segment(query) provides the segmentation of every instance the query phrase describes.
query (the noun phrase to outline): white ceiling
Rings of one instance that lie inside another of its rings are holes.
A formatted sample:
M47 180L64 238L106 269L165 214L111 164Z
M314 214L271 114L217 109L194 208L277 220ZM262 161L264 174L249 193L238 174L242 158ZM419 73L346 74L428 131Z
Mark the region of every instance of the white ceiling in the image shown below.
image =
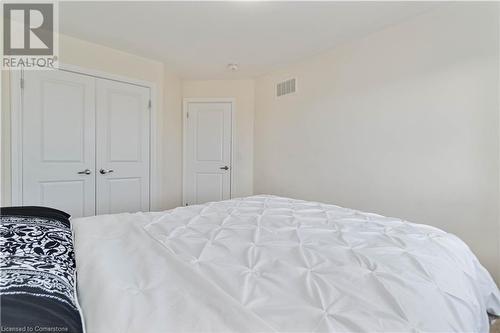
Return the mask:
M420 14L437 6L435 2L244 2L60 2L60 29L62 33L163 62L183 78L198 79L218 79L255 77L287 64L303 59L329 49L346 40L359 37L374 31ZM225 67L229 63L238 63L240 69L233 73Z

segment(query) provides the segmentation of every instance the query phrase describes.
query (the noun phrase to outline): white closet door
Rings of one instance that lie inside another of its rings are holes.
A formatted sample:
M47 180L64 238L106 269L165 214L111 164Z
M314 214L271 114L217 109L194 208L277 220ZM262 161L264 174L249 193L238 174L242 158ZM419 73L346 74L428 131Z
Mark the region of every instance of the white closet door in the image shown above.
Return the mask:
M149 88L103 79L97 79L96 114L96 170L97 187L96 198L97 214L145 211L149 211L149 143L150 139L149 112L149 103L150 93Z
M226 200L230 198L231 178L231 161L232 103L200 102L187 102L185 145L186 149L185 182L185 203L189 205L200 204L212 201Z
M64 71L52 70L50 71L25 71L24 80L22 126L23 153L22 158L22 205L36 205L52 207L66 211L74 217L95 215L95 134L94 130L95 116L95 78Z

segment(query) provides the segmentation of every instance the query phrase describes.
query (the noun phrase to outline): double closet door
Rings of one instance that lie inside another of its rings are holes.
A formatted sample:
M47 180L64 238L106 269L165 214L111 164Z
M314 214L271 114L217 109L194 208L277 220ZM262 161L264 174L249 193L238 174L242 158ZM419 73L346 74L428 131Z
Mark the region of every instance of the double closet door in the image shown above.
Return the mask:
M150 112L149 108L150 88L61 70L46 71L25 71L22 95L22 205L47 206L63 210L76 217L111 213L149 211L150 165Z

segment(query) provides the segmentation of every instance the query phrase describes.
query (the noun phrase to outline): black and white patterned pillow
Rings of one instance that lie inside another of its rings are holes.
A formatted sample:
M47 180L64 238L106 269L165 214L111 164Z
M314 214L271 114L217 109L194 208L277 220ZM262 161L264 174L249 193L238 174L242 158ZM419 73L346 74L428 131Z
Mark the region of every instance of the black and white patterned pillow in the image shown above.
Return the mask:
M82 322L76 299L75 283L76 269L69 215L58 210L42 207L10 207L0 209L0 280L1 330L21 328L30 331L82 332Z

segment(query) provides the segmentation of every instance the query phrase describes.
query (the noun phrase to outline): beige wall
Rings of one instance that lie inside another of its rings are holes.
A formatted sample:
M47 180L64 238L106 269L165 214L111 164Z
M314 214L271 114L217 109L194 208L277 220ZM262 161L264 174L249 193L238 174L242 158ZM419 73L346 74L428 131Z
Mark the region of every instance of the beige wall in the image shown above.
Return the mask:
M256 82L255 153L254 193L268 193L326 202L403 218L419 223L430 224L456 234L468 244L500 283L499 230L499 101L498 97L499 55L498 11L495 3L460 3L447 6L414 19L385 29L321 55L260 78ZM278 99L274 97L276 81L297 76L298 93Z
M220 80L192 81L188 80L183 82L182 87L183 98L203 98L230 97L235 99L235 115L233 133L233 159L234 163L233 170L233 190L232 197L238 197L247 196L253 194L253 142L254 120L254 80Z
M164 142L163 171L163 178L165 184L163 194L164 204L163 208L167 209L177 207L182 205L182 84L180 79L174 74L165 71L164 88L165 107L164 132L163 138Z
M181 110L180 80L174 74L167 71L162 63L133 55L103 46L67 36L61 35L59 40L60 44L60 59L62 63L80 66L84 68L144 81L148 81L154 83L156 87L156 102L158 110L157 127L158 125L157 140L158 144L156 153L158 161L160 196L153 200L152 205L153 209L164 209L176 206L181 202L178 194L179 188L178 181L179 175L174 176L162 171L166 170L179 172L180 159L178 151L176 156L172 156L179 145L179 136L177 128ZM2 205L10 205L10 119L9 80L8 73L3 72L2 79L2 176L1 180L2 196Z

